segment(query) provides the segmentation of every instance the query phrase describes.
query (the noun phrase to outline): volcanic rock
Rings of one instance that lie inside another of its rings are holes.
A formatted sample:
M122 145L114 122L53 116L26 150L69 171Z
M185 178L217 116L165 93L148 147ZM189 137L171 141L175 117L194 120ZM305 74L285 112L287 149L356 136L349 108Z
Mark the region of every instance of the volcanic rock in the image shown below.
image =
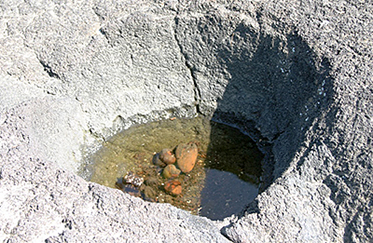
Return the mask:
M373 83L372 78L373 14L371 1L289 0L241 0L161 1L147 0L87 1L7 0L0 4L0 220L0 242L160 242L166 239L171 242L373 242L373 159ZM166 204L149 203L121 192L84 180L89 178L89 171L82 171L85 156L113 134L129 126L172 117L192 118L200 113L234 125L256 139L266 155L263 164L263 183L259 195L243 214L218 222L195 216Z

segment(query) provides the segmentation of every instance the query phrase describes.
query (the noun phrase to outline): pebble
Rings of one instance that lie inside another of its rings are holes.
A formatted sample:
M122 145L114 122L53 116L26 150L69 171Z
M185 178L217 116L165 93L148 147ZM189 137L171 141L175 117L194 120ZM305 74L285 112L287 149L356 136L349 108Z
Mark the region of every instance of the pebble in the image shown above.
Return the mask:
M182 190L181 182L179 180L175 179L174 180L170 180L167 182L166 183L164 187L165 191L170 194L176 196L181 194Z
M192 142L187 143L189 144L179 144L176 149L175 152L177 163L178 168L184 173L189 173L194 167L197 159L198 153L198 148L196 144Z
M160 158L160 154L158 153L156 153L153 157L152 161L154 165L156 165L160 167L165 167L167 164L163 162Z
M176 160L175 156L170 149L162 149L162 150L159 154L159 159L163 162L167 164L172 164L176 162Z
M124 177L125 182L128 184L130 184L137 187L140 187L144 181L144 178L138 176L131 171L129 172L127 172L127 173Z
M181 172L179 169L178 170L174 164L169 164L171 165L168 165L163 169L162 176L167 179L173 177L178 177Z

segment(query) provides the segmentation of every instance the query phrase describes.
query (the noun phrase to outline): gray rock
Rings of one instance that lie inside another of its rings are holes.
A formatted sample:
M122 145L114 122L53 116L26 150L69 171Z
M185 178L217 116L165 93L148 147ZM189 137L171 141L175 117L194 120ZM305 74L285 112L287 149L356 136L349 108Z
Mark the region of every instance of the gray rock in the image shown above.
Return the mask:
M10 0L0 4L0 211L0 240L6 242L121 242L125 240L134 242L373 242L373 218L372 124L372 5L363 1L357 2L269 0L265 1L150 1L108 1L58 2L43 0L29 2ZM259 197L241 214L219 222L195 216L166 204L149 203L106 187L85 181L83 170L86 156L95 151L101 142L118 131L134 124L173 117L190 117L203 114L239 127L253 137L266 154L263 164L263 183Z

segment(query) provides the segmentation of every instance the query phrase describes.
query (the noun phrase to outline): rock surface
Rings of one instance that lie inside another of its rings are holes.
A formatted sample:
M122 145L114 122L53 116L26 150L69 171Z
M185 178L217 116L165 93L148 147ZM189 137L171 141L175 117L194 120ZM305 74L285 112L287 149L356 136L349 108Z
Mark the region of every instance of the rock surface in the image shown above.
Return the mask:
M372 150L373 138L372 47L373 5L367 1L298 1L294 0L236 1L221 0L209 1L92 1L7 0L0 3L0 212L0 241L11 242L160 242L367 242L373 241L373 173ZM265 171L262 192L242 215L218 222L195 216L166 204L154 204L84 180L78 176L84 156L112 134L133 124L173 117L191 117L199 112L233 124L252 135L267 154L263 167Z

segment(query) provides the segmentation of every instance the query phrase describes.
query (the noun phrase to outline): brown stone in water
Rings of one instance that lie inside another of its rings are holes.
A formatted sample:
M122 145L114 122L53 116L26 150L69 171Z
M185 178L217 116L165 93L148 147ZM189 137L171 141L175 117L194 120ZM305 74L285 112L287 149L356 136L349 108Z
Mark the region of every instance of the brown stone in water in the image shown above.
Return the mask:
M177 161L177 165L180 169L181 171L185 173L189 173L194 167L197 159L198 153L198 148L196 144L192 142L187 143L189 144L179 144L176 149L175 152L176 157Z
M161 149L163 150L159 153L159 157L164 163L168 164L172 164L176 162L176 159L174 155L170 149Z
M170 180L167 182L166 182L164 187L166 192L172 195L176 196L180 194L181 194L182 190L181 182L175 179L176 180Z
M173 177L178 177L181 172L179 169L177 169L175 165L171 164L169 165L168 165L163 169L162 176L167 179Z
M160 156L159 153L158 153L154 155L152 160L153 164L158 166L161 167L165 167L166 165L166 163L165 163L161 160L159 156Z

